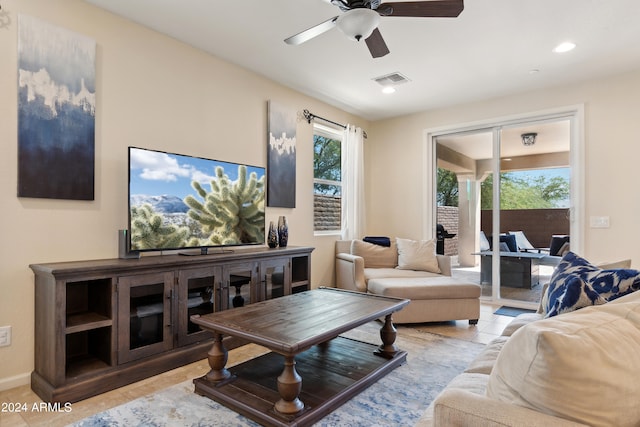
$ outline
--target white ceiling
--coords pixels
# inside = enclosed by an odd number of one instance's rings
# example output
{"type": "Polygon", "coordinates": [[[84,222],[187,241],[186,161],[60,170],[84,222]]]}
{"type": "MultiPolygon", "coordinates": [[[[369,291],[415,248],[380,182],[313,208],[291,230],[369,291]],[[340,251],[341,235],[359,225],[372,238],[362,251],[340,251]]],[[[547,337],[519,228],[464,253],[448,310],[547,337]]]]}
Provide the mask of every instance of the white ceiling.
{"type": "Polygon", "coordinates": [[[351,42],[336,28],[302,45],[292,46],[283,43],[284,39],[341,13],[338,8],[322,0],[216,0],[84,0],[180,40],[306,94],[369,120],[375,120],[620,73],[640,68],[640,0],[466,0],[463,13],[457,18],[420,18],[382,17],[379,28],[391,52],[385,57],[372,59],[364,43],[351,42]],[[381,94],[381,86],[371,79],[398,71],[412,81],[398,86],[396,94],[381,94]],[[574,51],[562,55],[551,52],[557,44],[569,39],[578,45],[574,51]]]}
{"type": "MultiPolygon", "coordinates": [[[[556,121],[540,123],[523,124],[519,126],[502,129],[500,134],[501,144],[501,157],[505,158],[563,152],[570,152],[570,122],[567,118],[556,121]],[[531,146],[523,146],[521,137],[522,133],[536,133],[536,143],[531,146]]],[[[493,135],[491,131],[484,131],[460,135],[456,134],[437,137],[437,142],[474,160],[491,159],[493,155],[493,135]]]]}

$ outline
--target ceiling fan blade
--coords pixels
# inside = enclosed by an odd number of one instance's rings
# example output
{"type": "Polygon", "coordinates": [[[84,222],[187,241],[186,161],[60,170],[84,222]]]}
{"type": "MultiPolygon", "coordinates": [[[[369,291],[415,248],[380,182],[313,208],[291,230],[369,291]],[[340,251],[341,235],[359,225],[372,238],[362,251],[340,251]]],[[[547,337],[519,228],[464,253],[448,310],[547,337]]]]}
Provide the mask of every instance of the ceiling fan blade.
{"type": "Polygon", "coordinates": [[[334,27],[337,20],[339,16],[336,16],[322,23],[303,31],[288,38],[284,40],[286,44],[295,45],[299,45],[330,30],[334,27]]]}
{"type": "Polygon", "coordinates": [[[386,16],[415,17],[458,17],[464,8],[463,0],[431,0],[429,1],[401,2],[394,2],[384,3],[379,6],[377,10],[381,15],[386,16]]]}
{"type": "Polygon", "coordinates": [[[365,40],[371,54],[373,58],[377,58],[382,57],[386,55],[390,52],[378,28],[376,28],[369,37],[365,40]]]}

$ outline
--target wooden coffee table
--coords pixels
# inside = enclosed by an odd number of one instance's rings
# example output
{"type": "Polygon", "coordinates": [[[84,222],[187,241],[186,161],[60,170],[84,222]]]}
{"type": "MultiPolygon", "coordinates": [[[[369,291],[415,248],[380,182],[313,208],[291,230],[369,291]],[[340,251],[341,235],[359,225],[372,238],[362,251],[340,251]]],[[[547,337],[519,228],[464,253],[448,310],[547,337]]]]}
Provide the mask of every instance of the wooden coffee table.
{"type": "Polygon", "coordinates": [[[392,313],[403,308],[410,300],[373,295],[330,288],[321,288],[215,313],[190,317],[193,322],[214,333],[214,343],[207,356],[212,371],[202,377],[194,380],[195,392],[208,397],[264,425],[280,426],[307,425],[316,422],[405,361],[407,353],[398,349],[395,344],[396,331],[392,323],[392,313]],[[226,369],[228,354],[223,345],[223,335],[239,337],[268,348],[271,352],[231,368],[226,369]],[[343,333],[378,318],[386,318],[380,332],[382,344],[376,345],[338,336],[343,333]]]}

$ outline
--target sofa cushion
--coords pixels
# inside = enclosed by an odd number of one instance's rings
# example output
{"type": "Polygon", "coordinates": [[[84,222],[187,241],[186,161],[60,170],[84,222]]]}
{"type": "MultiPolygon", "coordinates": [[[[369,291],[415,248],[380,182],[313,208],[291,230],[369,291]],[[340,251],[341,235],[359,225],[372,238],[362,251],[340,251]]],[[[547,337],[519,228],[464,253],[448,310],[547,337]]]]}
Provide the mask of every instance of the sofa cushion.
{"type": "Polygon", "coordinates": [[[489,375],[491,372],[499,354],[509,337],[507,336],[500,336],[493,339],[471,363],[467,367],[464,372],[469,373],[477,373],[489,375]]]}
{"type": "Polygon", "coordinates": [[[480,395],[484,395],[486,391],[486,387],[490,376],[484,374],[478,373],[465,372],[455,377],[452,381],[447,384],[446,389],[458,389],[468,391],[480,395]]]}
{"type": "Polygon", "coordinates": [[[396,242],[398,254],[398,264],[396,268],[406,270],[418,270],[436,273],[440,273],[435,251],[436,243],[434,239],[426,241],[424,240],[419,241],[407,239],[396,238],[396,242]]]}
{"type": "Polygon", "coordinates": [[[365,268],[394,268],[397,266],[398,258],[397,248],[396,247],[395,242],[391,242],[390,247],[387,247],[366,242],[357,239],[352,241],[351,246],[351,254],[362,257],[364,261],[365,268]]]}
{"type": "MultiPolygon", "coordinates": [[[[417,427],[431,427],[435,425],[434,418],[435,407],[438,400],[442,397],[444,393],[458,392],[471,393],[481,396],[485,395],[486,386],[489,376],[485,374],[475,373],[467,373],[465,372],[455,377],[449,382],[444,390],[433,400],[415,425],[417,427]]],[[[452,424],[448,423],[437,424],[447,426],[452,424]]],[[[457,423],[454,425],[466,425],[462,423],[457,423]]]]}
{"type": "Polygon", "coordinates": [[[614,300],[607,303],[607,307],[608,306],[619,304],[623,304],[627,303],[634,302],[640,303],[640,292],[635,292],[628,294],[614,300]]]}
{"type": "Polygon", "coordinates": [[[629,269],[631,266],[631,259],[624,259],[626,260],[622,260],[611,262],[600,263],[596,265],[598,268],[603,269],[629,269]]]}
{"type": "Polygon", "coordinates": [[[436,275],[435,277],[417,277],[400,279],[396,278],[385,278],[369,279],[367,288],[369,292],[379,295],[390,296],[414,300],[455,299],[479,299],[481,294],[481,286],[475,283],[467,282],[463,280],[447,276],[436,275]]]}
{"type": "Polygon", "coordinates": [[[401,270],[393,268],[365,268],[364,271],[365,280],[368,281],[372,279],[393,278],[395,279],[410,278],[440,277],[440,274],[422,271],[412,270],[401,270]]]}
{"type": "Polygon", "coordinates": [[[640,371],[636,369],[640,360],[640,298],[634,293],[617,303],[588,308],[531,323],[517,330],[505,344],[490,375],[487,390],[488,397],[593,426],[640,426],[640,407],[637,403],[640,395],[640,371]]]}
{"type": "Polygon", "coordinates": [[[515,331],[528,324],[535,321],[542,319],[543,315],[539,313],[523,313],[515,317],[504,329],[501,334],[503,336],[508,337],[512,335],[515,331]]]}
{"type": "Polygon", "coordinates": [[[554,271],[547,290],[543,295],[542,305],[545,317],[551,317],[564,312],[573,311],[580,308],[592,305],[600,305],[640,289],[640,271],[629,269],[600,269],[572,252],[568,252],[562,259],[554,271]]]}

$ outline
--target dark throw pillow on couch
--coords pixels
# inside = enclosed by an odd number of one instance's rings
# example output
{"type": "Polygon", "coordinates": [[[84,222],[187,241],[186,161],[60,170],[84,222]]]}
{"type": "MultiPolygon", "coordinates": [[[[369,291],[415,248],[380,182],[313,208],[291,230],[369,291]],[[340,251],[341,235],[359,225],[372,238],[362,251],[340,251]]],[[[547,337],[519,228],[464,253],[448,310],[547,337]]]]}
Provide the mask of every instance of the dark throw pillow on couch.
{"type": "Polygon", "coordinates": [[[543,297],[542,305],[545,313],[545,317],[551,317],[561,313],[573,311],[587,306],[603,304],[640,289],[640,271],[631,269],[600,269],[572,252],[568,252],[562,259],[552,274],[547,291],[543,297]]]}
{"type": "Polygon", "coordinates": [[[391,245],[391,241],[389,237],[379,236],[367,236],[363,238],[364,243],[365,242],[369,242],[368,243],[374,244],[385,247],[390,247],[391,245]]]}

